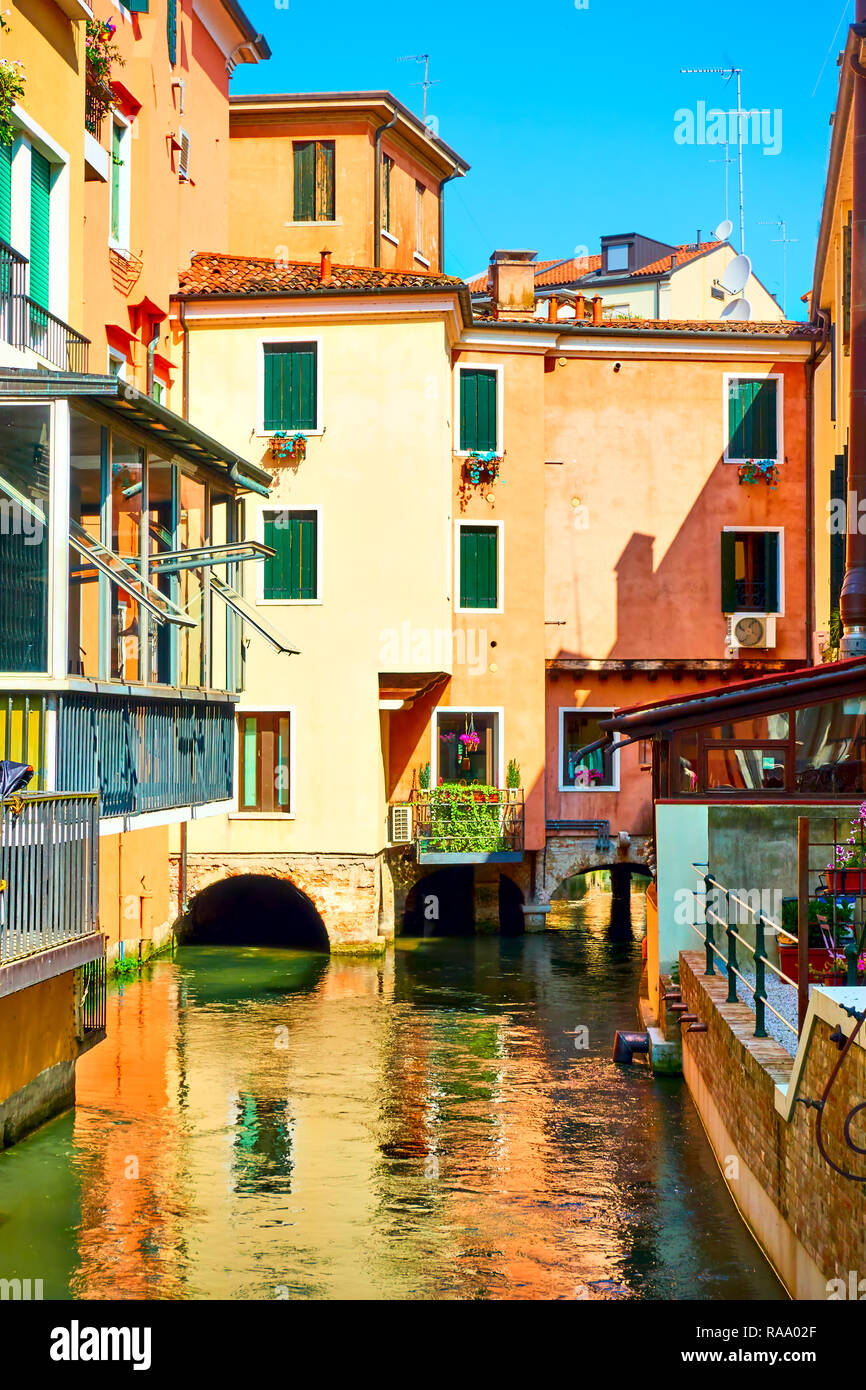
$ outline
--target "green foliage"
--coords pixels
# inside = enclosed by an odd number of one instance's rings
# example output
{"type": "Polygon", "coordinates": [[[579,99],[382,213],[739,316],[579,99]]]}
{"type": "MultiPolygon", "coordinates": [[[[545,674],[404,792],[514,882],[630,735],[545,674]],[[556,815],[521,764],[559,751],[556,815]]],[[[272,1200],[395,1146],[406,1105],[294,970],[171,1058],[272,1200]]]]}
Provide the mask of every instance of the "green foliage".
{"type": "Polygon", "coordinates": [[[22,64],[16,60],[4,58],[0,60],[0,141],[5,145],[10,145],[17,134],[17,128],[12,118],[12,109],[15,103],[23,99],[25,76],[22,64]]]}
{"type": "MultiPolygon", "coordinates": [[[[853,920],[853,905],[844,899],[836,900],[834,914],[833,899],[810,899],[809,904],[809,929],[808,944],[810,949],[821,949],[827,944],[821,926],[830,938],[833,934],[833,925],[835,920],[837,937],[850,936],[850,925],[853,920]]],[[[796,939],[798,926],[798,903],[796,898],[785,898],[782,903],[782,927],[796,939]]]]}
{"type": "Polygon", "coordinates": [[[429,789],[430,783],[430,763],[428,762],[422,766],[419,772],[419,787],[423,790],[429,789]]]}
{"type": "Polygon", "coordinates": [[[429,791],[427,802],[429,821],[429,832],[424,838],[426,851],[458,853],[492,853],[508,849],[508,842],[502,831],[502,813],[498,789],[484,784],[461,785],[454,783],[443,783],[429,791]]]}
{"type": "Polygon", "coordinates": [[[508,764],[506,776],[506,788],[519,788],[521,784],[520,779],[520,767],[516,759],[511,758],[508,764]]]}

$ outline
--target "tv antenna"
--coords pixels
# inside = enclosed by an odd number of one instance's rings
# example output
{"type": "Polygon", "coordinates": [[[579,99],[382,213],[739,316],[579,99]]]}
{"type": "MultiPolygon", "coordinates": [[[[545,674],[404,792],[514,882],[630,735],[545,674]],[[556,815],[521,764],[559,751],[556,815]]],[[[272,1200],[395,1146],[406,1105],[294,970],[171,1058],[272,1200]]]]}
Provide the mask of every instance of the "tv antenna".
{"type": "Polygon", "coordinates": [[[739,186],[740,253],[745,252],[743,180],[743,115],[741,95],[741,82],[742,68],[728,67],[718,68],[681,69],[681,74],[710,74],[722,76],[727,81],[736,76],[737,90],[737,124],[738,146],[739,186]]]}
{"type": "Polygon", "coordinates": [[[772,244],[782,244],[783,276],[782,301],[783,314],[787,319],[787,245],[797,243],[799,238],[788,238],[787,233],[786,221],[780,217],[774,220],[762,221],[758,225],[775,226],[781,231],[780,237],[772,239],[772,244]]]}
{"type": "Polygon", "coordinates": [[[724,141],[724,147],[725,153],[723,158],[718,160],[713,159],[709,161],[712,164],[723,162],[724,168],[725,202],[725,221],[729,221],[729,186],[728,167],[735,162],[729,152],[730,147],[728,141],[724,141]]]}
{"type": "Polygon", "coordinates": [[[410,61],[414,61],[418,63],[424,62],[424,77],[423,82],[414,83],[411,85],[420,85],[424,87],[423,106],[423,113],[422,117],[423,123],[426,127],[427,122],[426,113],[428,88],[439,83],[440,79],[429,79],[429,54],[421,55],[405,55],[397,59],[398,62],[410,61]]]}

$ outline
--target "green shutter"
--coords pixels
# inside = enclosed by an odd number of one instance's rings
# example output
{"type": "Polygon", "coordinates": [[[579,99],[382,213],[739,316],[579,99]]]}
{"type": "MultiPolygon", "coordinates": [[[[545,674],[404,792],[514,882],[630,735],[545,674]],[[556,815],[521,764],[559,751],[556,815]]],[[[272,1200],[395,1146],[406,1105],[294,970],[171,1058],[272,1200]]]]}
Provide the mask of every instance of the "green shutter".
{"type": "Polygon", "coordinates": [[[314,141],[294,142],[294,182],[293,221],[298,222],[315,220],[315,179],[316,149],[314,141]]]}
{"type": "Polygon", "coordinates": [[[851,315],[852,259],[852,247],[853,213],[849,212],[847,221],[843,228],[843,345],[847,347],[850,339],[851,315]]]}
{"type": "Polygon", "coordinates": [[[167,0],[167,15],[166,30],[169,61],[173,66],[176,62],[177,52],[177,25],[176,0],[167,0]]]}
{"type": "Polygon", "coordinates": [[[10,145],[0,143],[0,238],[9,243],[11,239],[11,168],[12,150],[10,145]]]}
{"type": "Polygon", "coordinates": [[[485,370],[463,370],[460,374],[460,450],[487,452],[497,449],[497,373],[485,370]]]}
{"type": "Polygon", "coordinates": [[[765,533],[764,539],[765,611],[772,613],[778,610],[779,584],[779,537],[776,531],[765,533]]]}
{"type": "Polygon", "coordinates": [[[266,432],[273,430],[311,430],[316,428],[317,418],[316,344],[305,343],[297,345],[264,344],[264,428],[266,432]]]}
{"type": "Polygon", "coordinates": [[[775,459],[777,455],[777,385],[776,381],[741,380],[731,383],[729,402],[729,439],[728,456],[733,459],[775,459]]]}
{"type": "Polygon", "coordinates": [[[276,555],[264,561],[264,599],[272,601],[308,600],[317,599],[317,513],[299,511],[265,518],[264,531],[265,544],[276,550],[276,555]]]}
{"type": "Polygon", "coordinates": [[[334,179],[335,149],[334,142],[319,142],[316,146],[316,219],[322,221],[335,221],[335,192],[334,179]]]}
{"type": "Polygon", "coordinates": [[[36,149],[31,149],[31,215],[30,238],[30,297],[43,308],[49,309],[50,257],[50,164],[36,149]]]}
{"type": "Polygon", "coordinates": [[[149,0],[121,0],[121,5],[131,13],[147,13],[149,6],[149,0]]]}
{"type": "MultiPolygon", "coordinates": [[[[846,553],[847,539],[844,521],[843,530],[833,531],[830,536],[830,597],[829,610],[831,614],[838,611],[846,564],[846,553]]],[[[831,482],[830,495],[832,500],[845,503],[847,484],[847,445],[846,452],[835,456],[835,465],[831,473],[831,482]]],[[[843,518],[847,515],[843,507],[842,514],[843,518]]]]}
{"type": "Polygon", "coordinates": [[[724,531],[721,535],[721,608],[723,613],[729,614],[735,612],[737,607],[736,596],[736,532],[724,531]]]}
{"type": "Polygon", "coordinates": [[[462,526],[460,530],[460,607],[466,609],[495,609],[498,605],[498,529],[494,527],[474,527],[462,526]]]}
{"type": "Polygon", "coordinates": [[[122,133],[121,128],[117,122],[112,122],[111,163],[110,208],[110,235],[115,242],[119,241],[120,233],[120,184],[122,133]]]}

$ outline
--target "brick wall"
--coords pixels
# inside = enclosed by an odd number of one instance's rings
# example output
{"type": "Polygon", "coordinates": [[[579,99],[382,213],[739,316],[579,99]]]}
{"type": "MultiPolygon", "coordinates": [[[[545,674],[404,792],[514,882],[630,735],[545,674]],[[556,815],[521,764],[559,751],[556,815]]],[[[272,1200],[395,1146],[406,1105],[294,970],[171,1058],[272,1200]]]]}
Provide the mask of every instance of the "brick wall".
{"type": "MultiPolygon", "coordinates": [[[[789,1084],[794,1061],[775,1041],[754,1039],[754,1013],[744,1004],[726,1004],[727,983],[721,976],[704,977],[704,958],[701,952],[682,952],[680,958],[680,982],[683,1000],[707,1027],[707,1033],[683,1031],[684,1072],[734,1200],[794,1298],[827,1297],[826,1282],[854,1271],[866,1279],[866,1184],[844,1179],[823,1160],[815,1140],[816,1111],[796,1103],[788,1120],[776,1110],[776,1086],[789,1084]]],[[[846,1112],[866,1097],[866,1052],[856,1044],[849,1052],[824,1113],[825,1147],[838,1164],[866,1178],[866,1155],[852,1154],[841,1137],[846,1112]]],[[[831,1025],[816,1018],[797,1091],[798,1097],[820,1098],[840,1051],[830,1041],[831,1025]]],[[[866,1143],[866,1127],[857,1121],[851,1135],[860,1144],[866,1143]]]]}

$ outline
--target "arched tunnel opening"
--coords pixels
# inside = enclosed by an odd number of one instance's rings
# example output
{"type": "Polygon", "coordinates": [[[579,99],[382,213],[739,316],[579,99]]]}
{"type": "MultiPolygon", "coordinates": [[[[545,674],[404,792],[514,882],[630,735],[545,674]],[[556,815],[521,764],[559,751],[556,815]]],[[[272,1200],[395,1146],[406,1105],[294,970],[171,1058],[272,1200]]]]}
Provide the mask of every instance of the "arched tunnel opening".
{"type": "MultiPolygon", "coordinates": [[[[439,869],[420,879],[409,891],[399,934],[410,937],[431,936],[473,936],[476,932],[477,890],[474,866],[463,865],[439,869]]],[[[523,895],[518,885],[505,874],[500,874],[497,888],[499,928],[502,935],[516,936],[524,932],[524,923],[522,910],[523,895]]]]}
{"type": "Polygon", "coordinates": [[[313,951],[329,951],[330,943],[324,922],[309,897],[290,881],[265,875],[239,875],[213,884],[201,891],[190,903],[183,939],[185,944],[281,946],[313,951]]]}
{"type": "Polygon", "coordinates": [[[594,865],[587,869],[578,871],[562,880],[551,896],[552,901],[580,902],[592,887],[597,887],[594,878],[604,876],[610,896],[610,915],[608,927],[608,934],[611,940],[632,938],[633,933],[631,911],[631,895],[635,878],[644,888],[652,879],[651,872],[645,865],[625,862],[594,865]]]}

